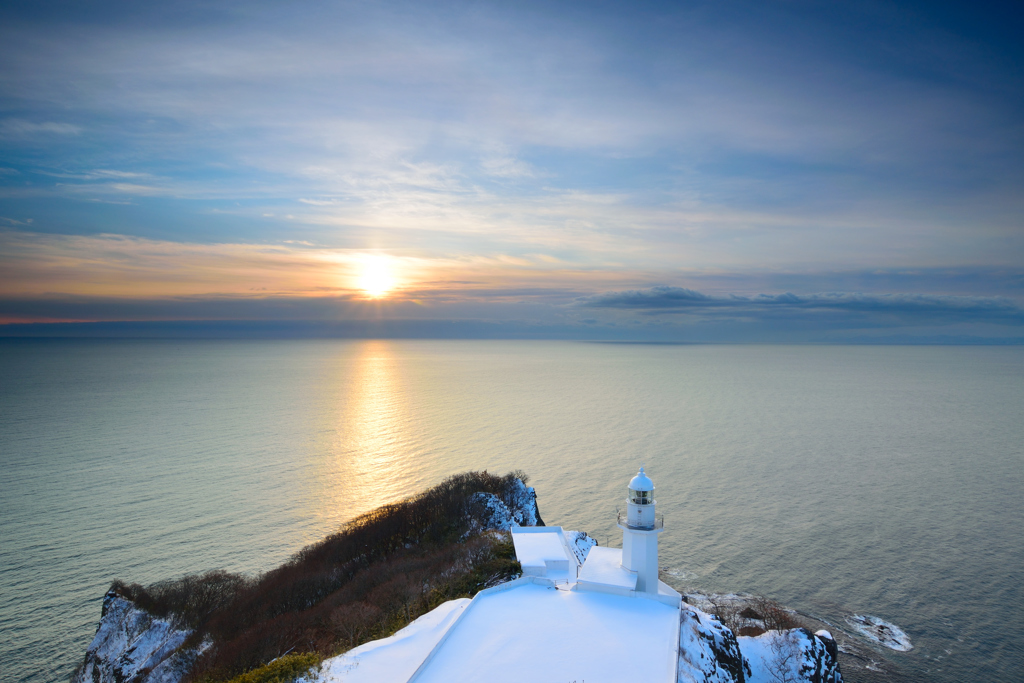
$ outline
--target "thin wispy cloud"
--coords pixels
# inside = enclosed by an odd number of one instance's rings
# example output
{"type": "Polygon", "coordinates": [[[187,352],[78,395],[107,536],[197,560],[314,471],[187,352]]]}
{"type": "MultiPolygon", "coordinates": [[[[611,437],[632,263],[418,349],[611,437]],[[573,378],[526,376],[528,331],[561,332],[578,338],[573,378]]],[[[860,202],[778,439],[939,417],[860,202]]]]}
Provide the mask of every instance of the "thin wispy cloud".
{"type": "Polygon", "coordinates": [[[82,130],[80,126],[64,123],[49,121],[37,122],[11,118],[11,119],[0,120],[0,137],[19,138],[40,135],[78,135],[82,130]]]}

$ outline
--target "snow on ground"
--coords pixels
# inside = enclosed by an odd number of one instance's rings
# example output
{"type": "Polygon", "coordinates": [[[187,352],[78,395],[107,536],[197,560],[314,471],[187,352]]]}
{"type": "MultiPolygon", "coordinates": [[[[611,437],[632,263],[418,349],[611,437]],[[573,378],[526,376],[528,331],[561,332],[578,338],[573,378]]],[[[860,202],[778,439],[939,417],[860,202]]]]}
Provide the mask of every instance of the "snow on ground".
{"type": "Polygon", "coordinates": [[[772,631],[757,637],[739,637],[738,641],[745,660],[749,668],[746,678],[747,683],[771,683],[782,680],[801,680],[799,673],[799,660],[793,653],[795,649],[792,643],[788,643],[784,632],[772,631]]]}
{"type": "Polygon", "coordinates": [[[803,628],[783,631],[771,631],[756,637],[742,637],[736,638],[747,668],[746,683],[777,683],[781,681],[819,681],[823,683],[843,683],[835,657],[835,644],[825,630],[815,634],[803,628]]]}
{"type": "Polygon", "coordinates": [[[514,520],[518,526],[537,526],[539,521],[536,500],[536,493],[534,487],[527,487],[521,479],[515,479],[509,492],[510,504],[514,520]]]}
{"type": "Polygon", "coordinates": [[[430,612],[420,617],[390,637],[366,643],[342,655],[324,661],[318,674],[314,675],[311,680],[317,683],[365,683],[406,682],[440,639],[471,601],[467,597],[446,602],[430,612]]]}
{"type": "Polygon", "coordinates": [[[563,590],[530,583],[522,583],[504,591],[478,595],[474,604],[452,630],[443,645],[421,671],[414,683],[522,683],[526,681],[613,683],[630,680],[668,683],[675,681],[676,649],[675,640],[679,610],[653,600],[597,593],[563,590]]]}
{"type": "Polygon", "coordinates": [[[521,480],[515,479],[506,493],[509,504],[505,503],[502,498],[492,493],[480,492],[474,494],[470,497],[471,505],[477,508],[478,521],[483,529],[493,529],[508,530],[513,527],[533,527],[538,525],[538,516],[535,490],[531,487],[527,487],[521,480]]]}
{"type": "Polygon", "coordinates": [[[905,652],[913,649],[913,645],[905,632],[895,625],[873,616],[856,614],[845,618],[846,622],[862,635],[868,639],[892,650],[905,652]]]}
{"type": "Polygon", "coordinates": [[[484,492],[479,492],[472,495],[470,499],[472,505],[478,506],[479,512],[479,523],[483,529],[494,529],[507,530],[516,525],[513,513],[497,495],[484,492]]]}

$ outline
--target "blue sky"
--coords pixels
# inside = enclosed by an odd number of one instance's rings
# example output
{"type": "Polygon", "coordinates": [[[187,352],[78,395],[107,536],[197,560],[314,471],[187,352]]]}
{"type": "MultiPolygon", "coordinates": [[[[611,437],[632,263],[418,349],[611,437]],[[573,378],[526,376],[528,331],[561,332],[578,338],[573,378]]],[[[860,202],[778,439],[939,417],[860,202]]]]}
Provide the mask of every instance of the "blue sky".
{"type": "Polygon", "coordinates": [[[199,3],[6,3],[0,11],[0,316],[8,333],[39,332],[48,323],[125,323],[232,329],[430,336],[525,336],[708,341],[1020,341],[1024,336],[1024,88],[1020,13],[1010,4],[873,3],[199,3]],[[391,289],[374,299],[360,282],[373,267],[387,272],[391,289]]]}

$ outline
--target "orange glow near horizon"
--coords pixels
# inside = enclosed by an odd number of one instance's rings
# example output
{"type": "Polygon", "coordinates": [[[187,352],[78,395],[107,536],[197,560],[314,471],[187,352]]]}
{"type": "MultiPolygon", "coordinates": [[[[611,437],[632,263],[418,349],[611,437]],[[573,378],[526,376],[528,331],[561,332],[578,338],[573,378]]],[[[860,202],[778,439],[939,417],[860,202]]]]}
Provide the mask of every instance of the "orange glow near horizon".
{"type": "MultiPolygon", "coordinates": [[[[0,318],[0,323],[93,322],[99,320],[177,320],[206,319],[211,314],[203,308],[203,301],[217,301],[217,315],[227,320],[253,314],[251,306],[236,314],[233,309],[244,302],[267,301],[270,309],[280,300],[336,298],[345,305],[387,304],[399,298],[416,305],[456,306],[467,303],[520,301],[536,288],[542,298],[547,290],[625,289],[645,280],[643,274],[615,268],[583,268],[561,261],[553,263],[541,254],[527,256],[489,255],[395,255],[379,250],[355,250],[283,243],[249,244],[175,242],[113,234],[91,235],[57,235],[0,229],[0,297],[41,302],[36,310],[11,312],[0,318]],[[163,302],[151,311],[130,305],[134,301],[163,302]],[[81,310],[77,303],[99,304],[81,310]]],[[[311,316],[321,315],[323,309],[313,307],[311,316]]]]}

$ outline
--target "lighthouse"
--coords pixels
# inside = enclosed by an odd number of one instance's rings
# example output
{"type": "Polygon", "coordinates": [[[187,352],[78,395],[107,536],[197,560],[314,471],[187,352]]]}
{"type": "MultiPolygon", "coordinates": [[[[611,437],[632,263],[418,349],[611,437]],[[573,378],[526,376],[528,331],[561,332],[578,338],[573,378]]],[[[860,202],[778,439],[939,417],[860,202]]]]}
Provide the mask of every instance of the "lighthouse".
{"type": "Polygon", "coordinates": [[[641,466],[638,473],[629,483],[628,488],[626,513],[619,513],[618,525],[623,531],[622,558],[622,566],[637,575],[636,591],[654,594],[659,593],[658,564],[658,536],[664,529],[663,519],[655,513],[654,485],[641,466]]]}

